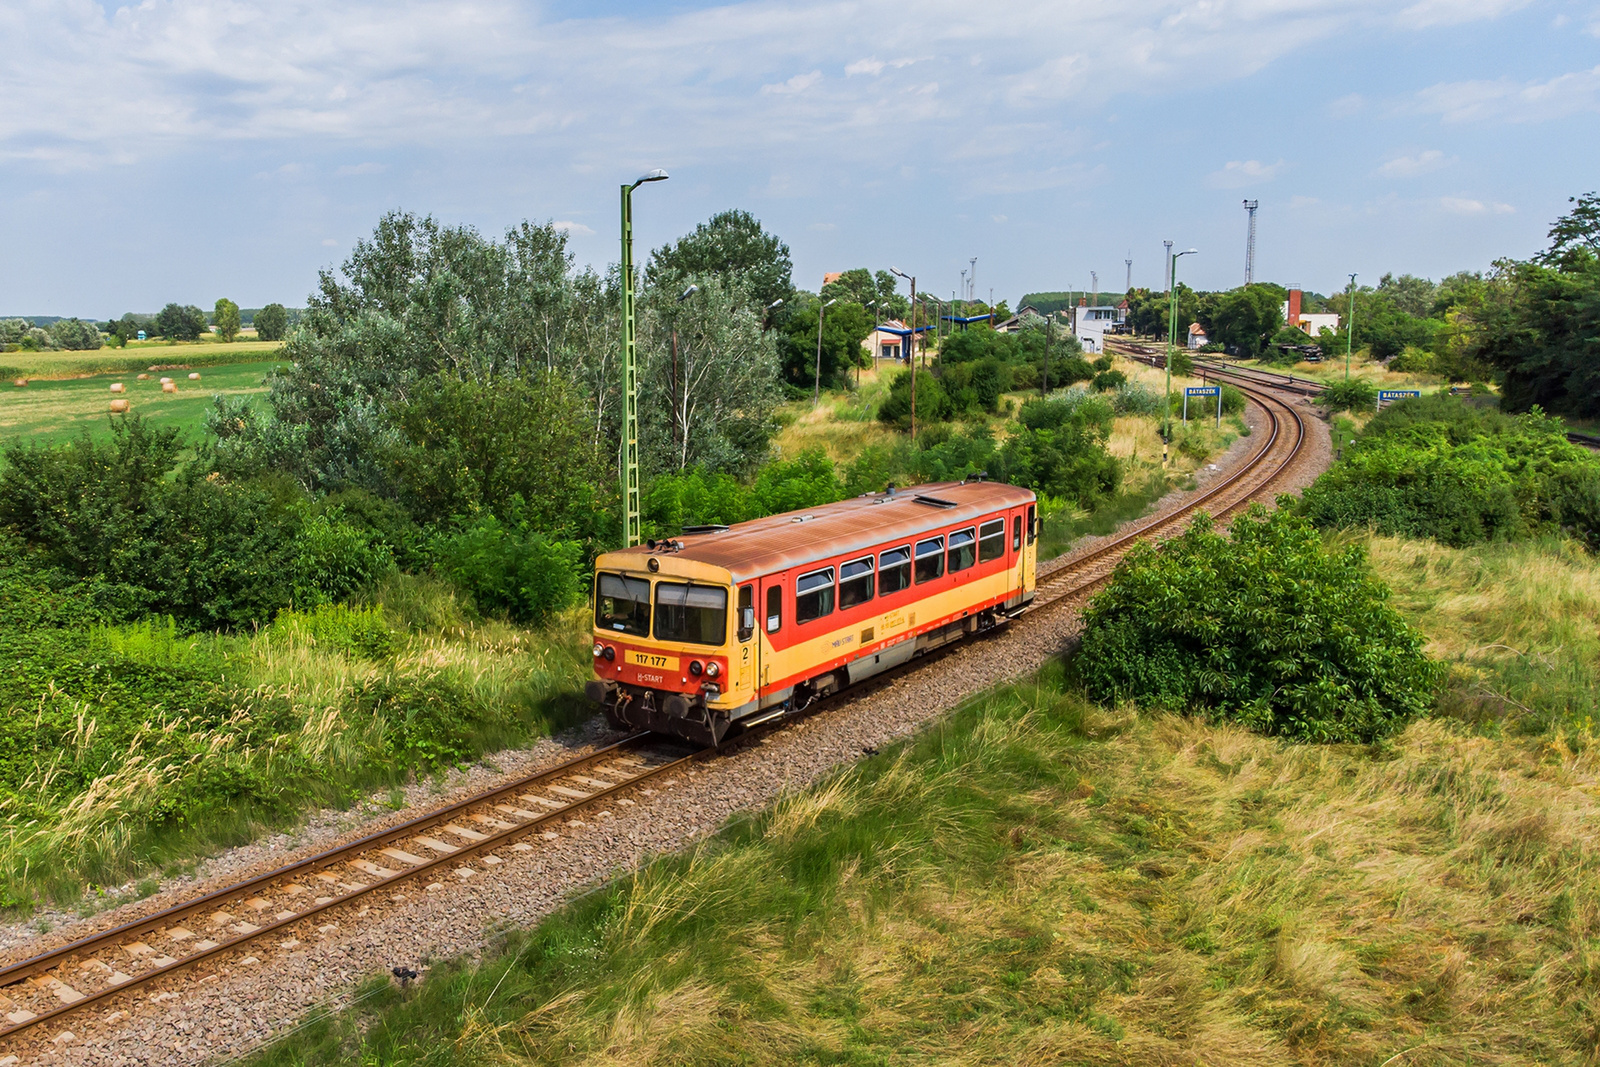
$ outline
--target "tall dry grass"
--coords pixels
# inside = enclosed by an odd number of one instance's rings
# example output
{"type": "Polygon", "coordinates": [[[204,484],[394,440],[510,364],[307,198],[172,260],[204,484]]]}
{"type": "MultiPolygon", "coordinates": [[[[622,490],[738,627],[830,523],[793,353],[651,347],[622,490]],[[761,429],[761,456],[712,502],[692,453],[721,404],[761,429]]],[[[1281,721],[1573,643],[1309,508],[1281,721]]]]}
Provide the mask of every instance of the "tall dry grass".
{"type": "Polygon", "coordinates": [[[789,797],[685,855],[651,862],[608,891],[580,901],[479,964],[440,964],[413,998],[392,997],[366,1017],[335,1016],[263,1057],[265,1064],[1137,1063],[1334,1064],[1587,1063],[1600,1056],[1600,764],[1592,747],[1471,734],[1448,722],[1420,722],[1383,750],[1288,745],[1231,727],[1084,707],[1050,674],[975,702],[915,742],[789,797]]]}

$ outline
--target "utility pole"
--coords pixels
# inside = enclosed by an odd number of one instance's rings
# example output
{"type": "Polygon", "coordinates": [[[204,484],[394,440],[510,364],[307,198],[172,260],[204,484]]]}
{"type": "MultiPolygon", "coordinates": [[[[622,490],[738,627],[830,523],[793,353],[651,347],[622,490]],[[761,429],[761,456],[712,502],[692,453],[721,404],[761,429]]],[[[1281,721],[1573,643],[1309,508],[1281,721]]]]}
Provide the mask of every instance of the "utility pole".
{"type": "MultiPolygon", "coordinates": [[[[968,271],[964,269],[960,272],[961,276],[961,283],[960,290],[961,300],[965,303],[968,298],[968,284],[967,279],[968,271]]],[[[964,309],[960,313],[964,314],[964,309]]]]}
{"type": "Polygon", "coordinates": [[[1091,270],[1091,282],[1092,294],[1090,306],[1098,306],[1099,302],[1098,276],[1096,271],[1091,270]]]}
{"type": "Polygon", "coordinates": [[[633,547],[641,542],[638,440],[638,403],[631,195],[640,184],[668,179],[665,170],[653,170],[630,184],[621,185],[621,259],[623,331],[622,373],[623,381],[623,428],[621,445],[624,504],[624,547],[633,547]]]}
{"type": "Polygon", "coordinates": [[[1171,270],[1171,259],[1173,242],[1170,239],[1163,242],[1165,250],[1165,256],[1164,261],[1167,265],[1163,272],[1163,280],[1167,280],[1169,274],[1171,270]]]}
{"type": "Polygon", "coordinates": [[[968,300],[975,300],[976,289],[975,285],[976,281],[976,263],[979,257],[972,257],[970,260],[971,269],[969,277],[969,289],[968,300]]]}
{"type": "MultiPolygon", "coordinates": [[[[917,366],[915,360],[915,347],[908,349],[908,364],[911,374],[911,390],[910,394],[911,408],[911,442],[915,444],[916,422],[916,414],[915,407],[917,366]]],[[[897,267],[890,266],[892,273],[909,281],[911,292],[911,315],[910,332],[907,338],[907,344],[915,345],[916,301],[916,278],[899,271],[897,267]]]]}
{"type": "Polygon", "coordinates": [[[819,321],[816,351],[814,392],[814,407],[820,403],[820,364],[822,344],[823,323],[826,309],[836,303],[837,299],[831,299],[819,306],[819,321]]]}
{"type": "Polygon", "coordinates": [[[1128,256],[1125,260],[1126,270],[1127,269],[1124,293],[1130,292],[1132,287],[1131,284],[1131,270],[1133,262],[1130,249],[1128,256]]]}
{"type": "Polygon", "coordinates": [[[1347,291],[1347,307],[1348,319],[1346,372],[1345,379],[1349,381],[1351,358],[1353,347],[1353,330],[1355,314],[1355,305],[1354,301],[1355,293],[1354,285],[1357,274],[1353,272],[1349,276],[1349,285],[1347,291]]]}
{"type": "Polygon", "coordinates": [[[1253,284],[1256,242],[1256,215],[1259,200],[1244,200],[1243,204],[1248,214],[1248,228],[1245,273],[1245,286],[1253,284]]]}

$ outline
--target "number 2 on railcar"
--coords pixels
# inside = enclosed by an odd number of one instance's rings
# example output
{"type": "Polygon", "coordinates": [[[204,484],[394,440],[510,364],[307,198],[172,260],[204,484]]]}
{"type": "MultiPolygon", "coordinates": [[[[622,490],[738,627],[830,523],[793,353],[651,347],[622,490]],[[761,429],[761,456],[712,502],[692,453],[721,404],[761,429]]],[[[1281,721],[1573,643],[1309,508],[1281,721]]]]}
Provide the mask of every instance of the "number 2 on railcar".
{"type": "Polygon", "coordinates": [[[745,728],[808,707],[813,701],[970,634],[990,629],[1021,613],[1034,598],[1038,518],[1033,492],[999,483],[966,480],[870,494],[836,503],[727,526],[689,527],[678,537],[599,556],[594,586],[594,677],[585,690],[618,729],[647,729],[713,745],[745,728]]]}

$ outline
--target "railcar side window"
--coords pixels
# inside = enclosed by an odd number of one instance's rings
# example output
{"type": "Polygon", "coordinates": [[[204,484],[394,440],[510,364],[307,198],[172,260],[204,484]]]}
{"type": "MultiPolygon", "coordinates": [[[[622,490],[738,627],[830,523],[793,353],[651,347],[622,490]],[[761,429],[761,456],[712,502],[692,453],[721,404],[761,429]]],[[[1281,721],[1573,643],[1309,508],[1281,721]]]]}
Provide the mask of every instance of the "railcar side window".
{"type": "Polygon", "coordinates": [[[830,567],[799,576],[796,585],[796,623],[805,623],[831,614],[834,608],[834,570],[830,567]]]}
{"type": "Polygon", "coordinates": [[[911,550],[909,545],[895,548],[881,553],[879,557],[879,592],[883,597],[907,589],[911,583],[911,550]]]}
{"type": "Polygon", "coordinates": [[[721,587],[661,581],[656,586],[655,638],[659,640],[709,645],[723,645],[727,638],[727,620],[728,590],[721,587]]]}
{"type": "Polygon", "coordinates": [[[1029,504],[1027,511],[1027,540],[1030,545],[1034,544],[1037,534],[1036,509],[1035,505],[1029,504]]]}
{"type": "Polygon", "coordinates": [[[944,572],[944,538],[941,536],[918,542],[915,551],[915,581],[919,584],[939,578],[944,572]]]}
{"type": "Polygon", "coordinates": [[[841,566],[839,586],[839,606],[841,610],[850,608],[870,601],[874,594],[874,562],[871,556],[865,558],[845,563],[841,566]]]}
{"type": "Polygon", "coordinates": [[[978,563],[986,563],[1001,558],[1005,551],[1005,519],[997,519],[979,526],[978,563]]]}
{"type": "Polygon", "coordinates": [[[948,570],[953,573],[969,568],[976,562],[976,540],[974,528],[968,528],[964,530],[953,532],[949,537],[948,570]]]}
{"type": "Polygon", "coordinates": [[[602,573],[599,578],[595,604],[595,628],[641,636],[648,636],[650,620],[650,585],[647,580],[624,577],[616,574],[602,573]]]}
{"type": "Polygon", "coordinates": [[[1013,547],[1013,551],[1020,551],[1022,546],[1022,516],[1018,515],[1013,517],[1013,529],[1012,533],[1013,547]]]}
{"type": "Polygon", "coordinates": [[[766,616],[766,629],[768,633],[776,633],[782,626],[782,586],[775,585],[769,587],[767,591],[766,616]]]}

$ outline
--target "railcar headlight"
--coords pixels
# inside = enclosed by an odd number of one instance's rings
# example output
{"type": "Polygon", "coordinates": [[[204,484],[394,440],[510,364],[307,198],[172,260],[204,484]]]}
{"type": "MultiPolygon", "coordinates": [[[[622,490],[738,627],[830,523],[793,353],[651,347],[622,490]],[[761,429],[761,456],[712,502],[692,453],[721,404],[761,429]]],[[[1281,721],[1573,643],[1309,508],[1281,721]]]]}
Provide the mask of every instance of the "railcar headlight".
{"type": "Polygon", "coordinates": [[[701,662],[697,660],[695,660],[690,663],[689,670],[691,675],[697,676],[701,675],[704,669],[701,662]]]}
{"type": "Polygon", "coordinates": [[[708,676],[714,678],[718,676],[720,672],[720,666],[715,662],[710,662],[706,664],[705,671],[708,676]]]}
{"type": "Polygon", "coordinates": [[[602,657],[605,650],[605,646],[597,641],[593,647],[593,656],[597,658],[602,657]]]}
{"type": "Polygon", "coordinates": [[[616,653],[614,647],[610,646],[605,646],[603,653],[604,657],[607,661],[611,661],[615,659],[616,653]]]}

